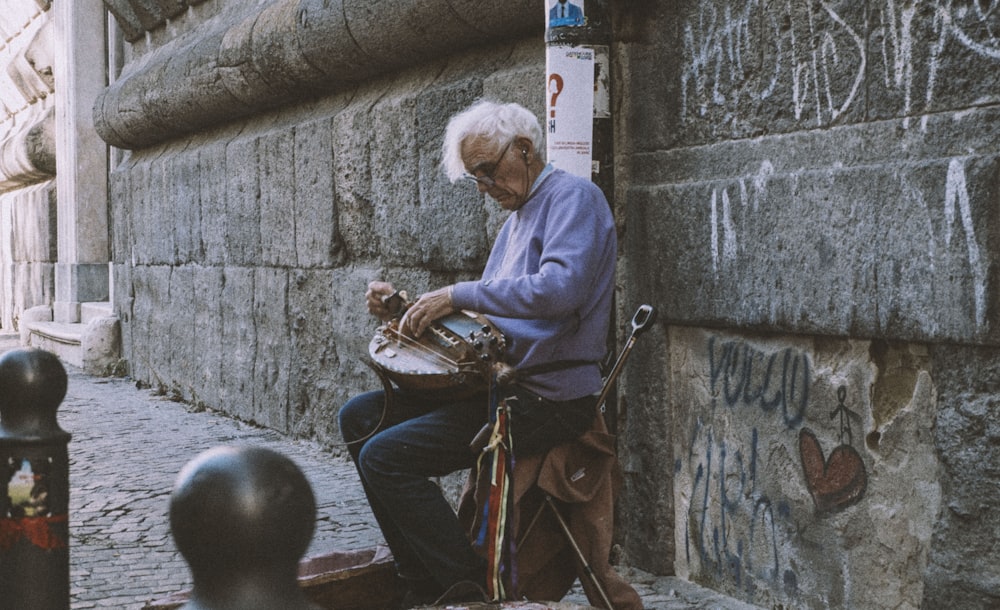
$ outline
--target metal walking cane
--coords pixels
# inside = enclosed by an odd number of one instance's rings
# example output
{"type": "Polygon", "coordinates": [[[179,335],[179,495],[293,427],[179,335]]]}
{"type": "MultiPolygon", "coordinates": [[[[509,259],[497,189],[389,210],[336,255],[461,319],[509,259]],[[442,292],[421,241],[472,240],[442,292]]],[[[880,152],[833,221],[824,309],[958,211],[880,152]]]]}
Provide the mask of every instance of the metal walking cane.
{"type": "Polygon", "coordinates": [[[633,347],[639,335],[652,325],[656,317],[656,310],[650,305],[644,304],[639,306],[631,321],[631,332],[626,344],[618,356],[612,369],[606,379],[596,404],[604,412],[604,403],[615,381],[620,374],[624,364],[633,347]]]}
{"type": "MultiPolygon", "coordinates": [[[[619,354],[612,369],[605,380],[600,394],[596,403],[603,412],[606,399],[637,339],[655,321],[656,313],[654,308],[646,303],[638,308],[631,321],[631,333],[625,345],[619,354]]],[[[559,523],[560,527],[573,549],[585,572],[592,582],[600,595],[608,610],[615,610],[613,605],[586,558],[573,537],[569,527],[551,496],[546,494],[545,500],[521,537],[522,544],[528,536],[545,506],[549,506],[559,523]]]]}

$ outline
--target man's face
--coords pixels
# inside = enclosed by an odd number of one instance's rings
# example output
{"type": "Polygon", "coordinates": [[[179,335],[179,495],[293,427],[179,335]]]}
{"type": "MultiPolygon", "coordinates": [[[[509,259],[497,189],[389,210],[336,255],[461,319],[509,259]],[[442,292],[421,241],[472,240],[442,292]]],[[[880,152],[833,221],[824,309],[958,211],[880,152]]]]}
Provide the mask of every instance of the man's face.
{"type": "Polygon", "coordinates": [[[526,194],[530,188],[527,162],[522,166],[515,161],[521,144],[516,140],[499,147],[498,143],[482,138],[472,138],[464,142],[462,148],[462,158],[468,173],[478,179],[477,186],[480,192],[485,193],[498,202],[501,207],[507,210],[516,210],[524,204],[526,194]]]}

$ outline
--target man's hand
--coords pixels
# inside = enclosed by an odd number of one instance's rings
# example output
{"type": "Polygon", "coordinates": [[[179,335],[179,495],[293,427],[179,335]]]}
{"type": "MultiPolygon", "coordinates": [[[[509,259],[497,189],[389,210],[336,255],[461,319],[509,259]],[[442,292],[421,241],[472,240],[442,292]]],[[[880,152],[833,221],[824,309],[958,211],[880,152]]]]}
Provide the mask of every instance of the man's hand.
{"type": "Polygon", "coordinates": [[[380,281],[373,281],[369,283],[366,293],[366,300],[368,311],[379,318],[380,320],[385,321],[392,317],[392,312],[389,311],[384,300],[395,292],[391,283],[380,281]]]}
{"type": "Polygon", "coordinates": [[[454,312],[451,295],[452,286],[448,286],[422,295],[407,311],[400,322],[400,328],[403,333],[418,339],[433,321],[454,312]]]}

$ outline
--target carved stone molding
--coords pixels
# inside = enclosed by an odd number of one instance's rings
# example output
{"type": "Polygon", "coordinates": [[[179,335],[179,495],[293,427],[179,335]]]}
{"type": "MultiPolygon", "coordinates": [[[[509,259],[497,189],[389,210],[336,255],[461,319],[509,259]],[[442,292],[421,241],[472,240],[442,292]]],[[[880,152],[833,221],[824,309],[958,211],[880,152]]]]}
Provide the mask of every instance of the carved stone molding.
{"type": "Polygon", "coordinates": [[[143,37],[146,32],[151,31],[163,26],[169,19],[175,17],[185,11],[188,6],[200,4],[206,0],[103,0],[104,4],[116,20],[123,33],[126,40],[133,42],[143,37]]]}
{"type": "Polygon", "coordinates": [[[35,34],[29,43],[19,52],[14,55],[5,67],[6,73],[14,87],[0,90],[0,101],[8,108],[17,109],[44,99],[54,91],[55,85],[53,73],[54,55],[54,41],[53,37],[54,27],[51,21],[47,21],[35,34]]]}
{"type": "MultiPolygon", "coordinates": [[[[180,135],[253,115],[281,105],[348,88],[375,76],[491,42],[513,39],[544,30],[542,0],[513,0],[475,3],[476,10],[470,13],[468,0],[386,0],[375,4],[369,0],[279,0],[225,29],[211,31],[192,44],[171,53],[151,53],[140,68],[125,73],[97,99],[94,109],[94,125],[105,142],[124,149],[144,148],[180,135]]],[[[143,6],[160,3],[144,0],[143,6]]]]}
{"type": "Polygon", "coordinates": [[[20,129],[14,130],[0,144],[0,193],[51,179],[56,174],[55,147],[55,118],[54,109],[50,109],[37,121],[27,123],[20,129]]]}

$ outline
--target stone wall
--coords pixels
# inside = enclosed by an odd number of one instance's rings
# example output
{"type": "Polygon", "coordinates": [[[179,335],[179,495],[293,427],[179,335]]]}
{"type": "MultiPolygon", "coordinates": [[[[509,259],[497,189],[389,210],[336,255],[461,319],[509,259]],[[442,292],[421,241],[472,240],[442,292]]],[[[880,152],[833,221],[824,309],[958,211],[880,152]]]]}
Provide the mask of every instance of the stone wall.
{"type": "MultiPolygon", "coordinates": [[[[663,0],[650,3],[614,3],[615,211],[621,237],[619,331],[640,302],[657,306],[660,320],[638,343],[622,377],[617,419],[625,481],[618,514],[621,558],[642,569],[680,575],[768,608],[935,608],[956,599],[970,609],[1000,604],[1000,571],[987,560],[997,548],[998,401],[998,143],[994,127],[1000,107],[998,13],[986,3],[802,2],[663,0]]],[[[361,304],[366,282],[383,277],[415,292],[477,274],[503,214],[472,190],[446,182],[438,168],[441,131],[450,114],[482,95],[521,102],[541,114],[545,106],[541,2],[485,3],[482,21],[463,17],[456,0],[181,2],[187,8],[136,36],[122,71],[95,106],[95,124],[107,142],[129,150],[110,176],[115,309],[122,321],[123,353],[136,379],[187,401],[337,447],[336,410],[349,395],[376,384],[361,360],[375,325],[361,304]],[[386,22],[375,20],[373,6],[393,7],[386,22]]],[[[120,20],[134,2],[112,1],[120,20]]]]}
{"type": "Polygon", "coordinates": [[[661,309],[661,346],[645,346],[627,372],[621,445],[627,475],[623,522],[629,561],[649,569],[670,570],[765,607],[826,608],[935,608],[962,599],[961,607],[988,608],[1000,603],[1000,573],[988,559],[998,545],[996,494],[996,351],[998,343],[998,143],[995,126],[1000,105],[1000,39],[995,35],[999,14],[980,3],[691,1],[657,3],[652,13],[619,6],[616,29],[626,89],[616,142],[628,162],[618,220],[627,227],[624,265],[627,301],[653,300],[661,309]]]}
{"type": "MultiPolygon", "coordinates": [[[[134,378],[182,399],[291,434],[310,436],[335,447],[340,441],[335,422],[336,410],[350,395],[379,385],[362,360],[375,327],[362,302],[367,282],[385,278],[414,293],[478,274],[503,215],[497,206],[466,186],[449,184],[439,169],[442,130],[449,116],[482,96],[514,100],[542,111],[545,54],[539,40],[521,40],[478,49],[350,86],[348,91],[304,100],[188,135],[189,124],[181,121],[176,138],[130,151],[112,173],[111,188],[116,313],[122,320],[123,352],[134,378]]],[[[148,70],[152,51],[141,65],[124,68],[123,82],[148,70]]],[[[114,113],[102,115],[105,126],[120,120],[114,113]]],[[[128,91],[132,84],[122,82],[116,91],[128,91]]]]}
{"type": "Polygon", "coordinates": [[[53,26],[49,13],[49,3],[27,0],[9,3],[0,14],[0,330],[8,332],[17,330],[22,311],[38,305],[51,305],[54,295],[54,267],[56,259],[55,145],[54,132],[53,26]]]}

